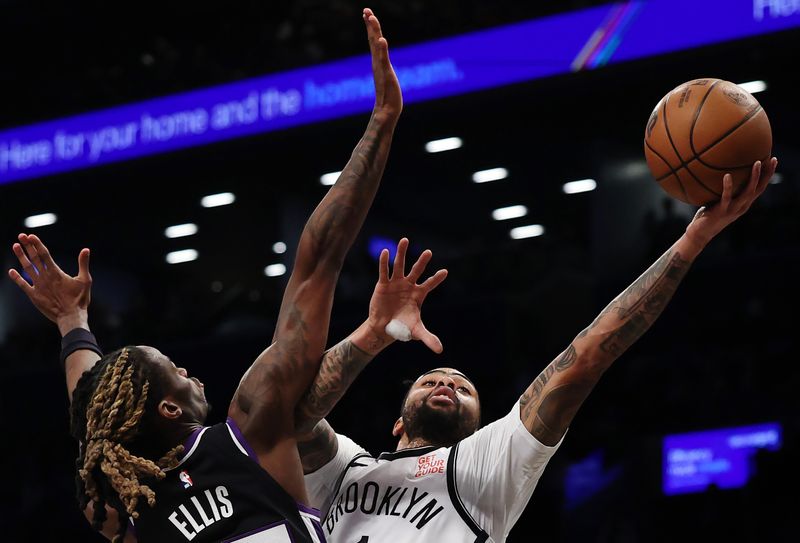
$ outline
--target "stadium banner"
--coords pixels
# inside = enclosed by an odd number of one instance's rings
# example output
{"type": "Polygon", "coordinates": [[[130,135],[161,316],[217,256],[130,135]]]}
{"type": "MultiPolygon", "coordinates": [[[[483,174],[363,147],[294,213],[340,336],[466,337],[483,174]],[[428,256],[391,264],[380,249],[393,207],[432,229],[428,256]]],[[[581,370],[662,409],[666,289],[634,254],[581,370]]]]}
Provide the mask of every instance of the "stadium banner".
{"type": "MultiPolygon", "coordinates": [[[[406,104],[435,99],[617,63],[730,40],[744,38],[800,26],[800,0],[641,0],[606,5],[394,49],[389,52],[402,86],[406,104]]],[[[254,134],[263,133],[369,111],[375,101],[369,54],[318,65],[22,127],[0,131],[0,184],[105,164],[254,134]]]]}

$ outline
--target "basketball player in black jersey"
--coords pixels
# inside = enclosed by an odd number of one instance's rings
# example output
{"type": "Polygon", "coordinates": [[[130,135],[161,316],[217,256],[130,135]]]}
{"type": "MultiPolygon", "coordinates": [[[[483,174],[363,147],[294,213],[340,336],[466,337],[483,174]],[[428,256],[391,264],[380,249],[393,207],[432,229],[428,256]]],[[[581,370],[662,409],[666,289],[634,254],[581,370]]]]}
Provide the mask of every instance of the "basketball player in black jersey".
{"type": "Polygon", "coordinates": [[[226,423],[207,428],[202,427],[208,410],[203,384],[153,347],[130,346],[102,356],[88,327],[87,310],[90,300],[89,250],[84,248],[79,257],[79,275],[71,277],[62,272],[38,237],[21,234],[12,249],[32,282],[31,286],[13,269],[9,275],[44,315],[57,324],[62,335],[62,353],[71,405],[71,431],[79,442],[78,481],[80,503],[92,525],[113,541],[171,542],[274,541],[312,542],[322,540],[312,512],[303,507],[308,503],[295,437],[295,410],[317,372],[325,345],[335,284],[345,256],[363,222],[378,187],[402,105],[401,92],[377,18],[368,8],[363,13],[370,46],[377,99],[366,131],[339,178],[310,217],[300,239],[293,271],[286,287],[272,343],[244,374],[230,405],[226,423]]]}

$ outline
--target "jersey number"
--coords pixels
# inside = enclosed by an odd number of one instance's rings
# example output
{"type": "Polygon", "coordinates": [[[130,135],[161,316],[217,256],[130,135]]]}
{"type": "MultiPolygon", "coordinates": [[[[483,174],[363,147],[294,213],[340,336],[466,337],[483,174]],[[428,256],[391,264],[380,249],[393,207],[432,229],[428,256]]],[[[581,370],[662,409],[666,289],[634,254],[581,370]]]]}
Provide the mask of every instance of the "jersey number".
{"type": "Polygon", "coordinates": [[[357,542],[355,543],[368,543],[369,537],[367,536],[362,536],[362,538],[357,542]]]}

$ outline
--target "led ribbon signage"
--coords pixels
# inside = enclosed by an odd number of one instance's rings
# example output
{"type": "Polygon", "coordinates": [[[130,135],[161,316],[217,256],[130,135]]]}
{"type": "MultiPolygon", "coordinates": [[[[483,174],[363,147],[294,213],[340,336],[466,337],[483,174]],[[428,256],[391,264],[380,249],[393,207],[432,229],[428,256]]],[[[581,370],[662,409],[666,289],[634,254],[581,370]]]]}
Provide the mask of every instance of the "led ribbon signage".
{"type": "MultiPolygon", "coordinates": [[[[747,37],[800,26],[800,0],[648,0],[612,4],[405,47],[392,48],[391,54],[407,104],[556,75],[723,41],[747,37]]],[[[370,110],[375,97],[368,54],[343,60],[108,109],[0,132],[0,183],[37,177],[341,117],[370,110]]]]}

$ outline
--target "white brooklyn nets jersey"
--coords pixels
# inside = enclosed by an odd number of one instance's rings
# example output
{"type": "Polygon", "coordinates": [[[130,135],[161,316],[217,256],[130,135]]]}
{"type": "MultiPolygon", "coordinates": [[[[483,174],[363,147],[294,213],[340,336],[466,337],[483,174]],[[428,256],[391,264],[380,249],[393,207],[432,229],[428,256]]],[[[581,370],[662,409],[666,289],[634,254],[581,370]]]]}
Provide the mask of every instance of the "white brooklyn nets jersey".
{"type": "Polygon", "coordinates": [[[323,530],[329,543],[417,543],[430,541],[438,543],[485,542],[503,542],[528,502],[547,463],[559,446],[547,447],[532,436],[521,422],[517,403],[507,416],[485,427],[452,447],[420,447],[382,454],[376,459],[347,437],[338,434],[338,453],[330,462],[305,478],[312,506],[321,509],[323,530]]]}

